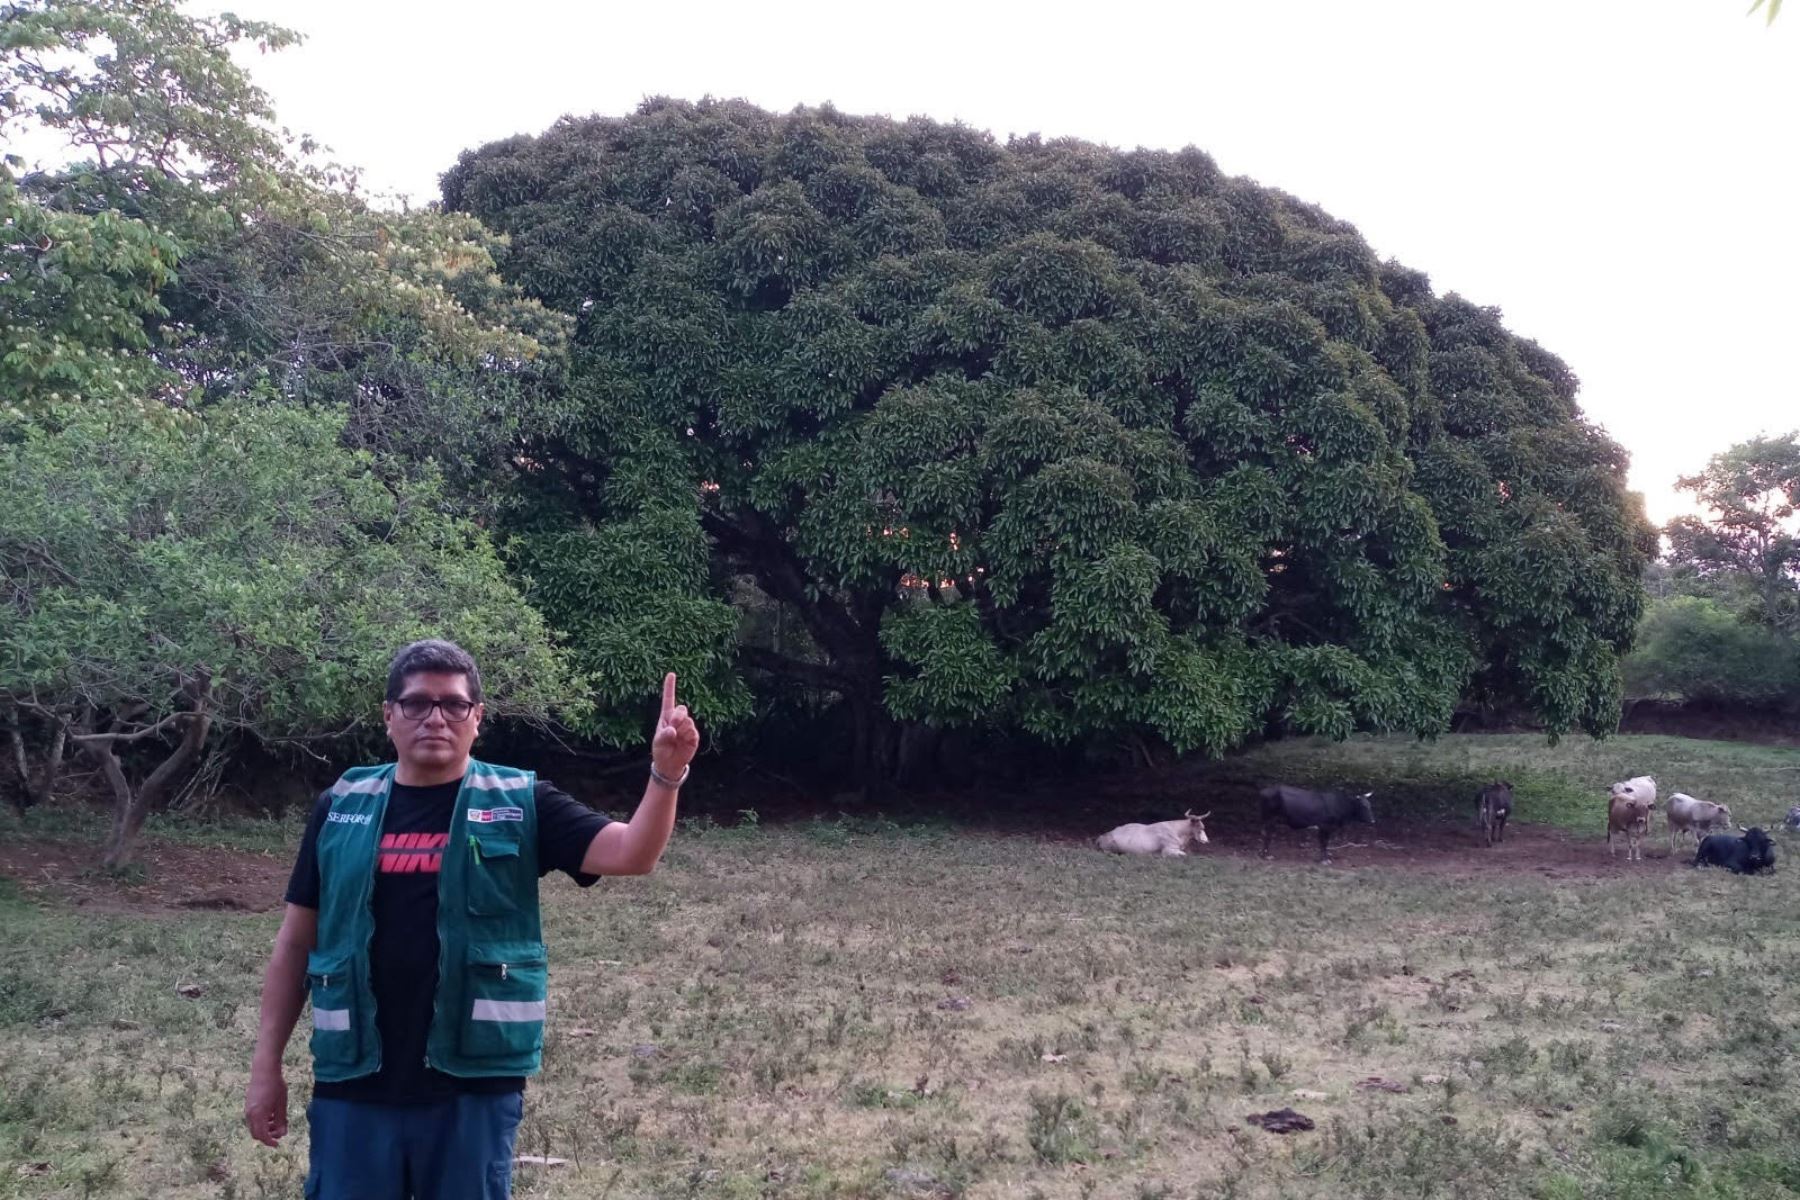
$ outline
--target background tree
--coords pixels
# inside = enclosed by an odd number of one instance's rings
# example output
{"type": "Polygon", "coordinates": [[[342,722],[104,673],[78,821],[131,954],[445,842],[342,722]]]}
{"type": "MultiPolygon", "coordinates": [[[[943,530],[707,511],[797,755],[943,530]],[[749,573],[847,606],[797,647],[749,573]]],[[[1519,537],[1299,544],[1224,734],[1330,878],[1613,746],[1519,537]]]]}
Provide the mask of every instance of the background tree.
{"type": "Polygon", "coordinates": [[[444,514],[441,494],[431,486],[386,473],[369,453],[342,447],[343,417],[282,406],[230,404],[179,421],[146,423],[100,409],[72,415],[55,430],[9,428],[0,443],[0,469],[17,490],[0,519],[0,688],[14,707],[47,722],[100,766],[116,803],[106,865],[127,862],[145,818],[166,799],[215,726],[247,728],[266,739],[312,736],[374,721],[387,659],[407,639],[449,633],[480,657],[496,715],[542,718],[569,698],[570,682],[537,614],[520,599],[480,530],[444,514]]]}
{"type": "Polygon", "coordinates": [[[1709,515],[1679,517],[1666,527],[1668,563],[1675,572],[1708,585],[1717,594],[1740,605],[1753,620],[1790,635],[1800,628],[1800,544],[1794,517],[1800,501],[1800,436],[1791,433],[1778,437],[1759,437],[1736,445],[1711,459],[1701,473],[1680,479],[1679,487],[1693,493],[1709,515]]]}
{"type": "MultiPolygon", "coordinates": [[[[867,779],[892,764],[893,719],[1022,731],[1048,741],[1152,731],[1179,749],[1218,753],[1268,726],[1340,737],[1357,727],[1438,732],[1465,688],[1530,705],[1553,731],[1612,729],[1618,717],[1618,655],[1635,630],[1653,533],[1623,488],[1624,453],[1579,416],[1572,373],[1549,353],[1506,332],[1496,312],[1432,293],[1423,275],[1378,262],[1350,226],[1278,192],[1223,175],[1203,152],[1122,152],[1072,141],[995,140],[960,126],[849,117],[829,108],[778,116],[741,103],[656,101],[626,119],[573,119],[466,154],[443,180],[444,202],[510,235],[503,272],[530,295],[576,318],[565,425],[524,455],[552,530],[655,529],[689,569],[657,576],[666,603],[718,604],[743,580],[793,616],[817,654],[746,646],[743,667],[840,694],[855,716],[857,766],[867,779]]],[[[540,557],[532,574],[549,589],[558,567],[540,557]]]]}
{"type": "Polygon", "coordinates": [[[1654,598],[1646,614],[1639,643],[1627,663],[1626,680],[1631,696],[1753,708],[1789,707],[1800,701],[1800,542],[1796,535],[1796,505],[1800,500],[1800,436],[1790,434],[1746,440],[1711,458],[1702,472],[1679,481],[1702,504],[1704,514],[1677,518],[1665,527],[1668,551],[1646,576],[1654,598]]]}
{"type": "Polygon", "coordinates": [[[241,39],[277,49],[294,35],[235,17],[195,18],[160,0],[9,4],[0,27],[0,129],[66,134],[66,164],[19,180],[13,160],[0,169],[0,389],[0,463],[24,498],[0,512],[0,700],[27,797],[46,794],[69,745],[99,763],[117,802],[107,862],[125,862],[144,819],[169,793],[214,728],[230,725],[266,738],[315,736],[371,720],[387,654],[425,631],[459,638],[485,660],[500,715],[585,714],[579,685],[538,614],[519,596],[487,535],[466,518],[489,510],[483,487],[516,452],[521,423],[550,424],[564,321],[494,278],[491,236],[466,217],[380,212],[362,202],[346,172],[316,163],[274,128],[267,103],[227,53],[241,39]],[[26,742],[43,746],[34,771],[26,742]]]}
{"type": "MultiPolygon", "coordinates": [[[[499,283],[493,274],[492,236],[466,217],[371,208],[358,194],[356,172],[318,159],[314,145],[276,130],[267,98],[229,58],[228,47],[243,40],[272,51],[299,40],[291,31],[230,16],[194,17],[161,0],[42,1],[10,6],[0,41],[0,69],[10,86],[0,103],[0,127],[66,137],[67,164],[22,180],[23,197],[44,214],[106,219],[111,229],[146,231],[165,240],[150,250],[165,268],[139,296],[141,329],[126,320],[119,333],[180,378],[180,403],[190,407],[251,391],[288,402],[345,406],[350,440],[465,474],[506,457],[521,424],[555,422],[546,376],[554,374],[566,321],[499,283]]],[[[53,254],[63,241],[42,228],[32,283],[54,289],[65,285],[53,254]]],[[[140,382],[125,391],[147,399],[140,382]]]]}
{"type": "Polygon", "coordinates": [[[15,112],[70,135],[93,156],[64,171],[25,180],[32,198],[47,211],[129,215],[179,240],[182,268],[157,289],[147,324],[150,352],[182,381],[180,404],[193,406],[236,394],[346,410],[345,442],[432,467],[459,509],[510,530],[500,547],[532,601],[573,638],[571,645],[599,700],[581,729],[604,739],[630,742],[641,736],[641,704],[671,667],[682,673],[688,703],[716,725],[745,715],[749,698],[730,661],[737,618],[716,599],[697,528],[635,507],[597,521],[571,511],[535,479],[545,464],[521,451],[558,436],[567,424],[562,349],[570,318],[523,296],[494,275],[495,238],[467,215],[373,209],[360,198],[355,172],[316,160],[309,142],[292,143],[276,129],[267,99],[227,57],[223,48],[245,38],[272,49],[294,41],[290,32],[233,17],[191,18],[166,2],[42,0],[25,6],[9,41],[15,112]]]}
{"type": "Polygon", "coordinates": [[[1790,702],[1800,693],[1800,649],[1792,638],[1766,626],[1747,621],[1723,603],[1702,596],[1676,595],[1654,601],[1646,614],[1638,645],[1625,663],[1628,695],[1734,707],[1767,708],[1790,702]]]}

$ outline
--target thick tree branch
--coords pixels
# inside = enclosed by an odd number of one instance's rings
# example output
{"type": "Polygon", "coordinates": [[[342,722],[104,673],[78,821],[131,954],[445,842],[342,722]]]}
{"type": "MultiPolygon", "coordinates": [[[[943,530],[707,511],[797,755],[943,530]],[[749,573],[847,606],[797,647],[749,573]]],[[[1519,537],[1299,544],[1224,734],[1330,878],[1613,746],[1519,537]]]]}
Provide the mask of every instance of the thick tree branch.
{"type": "Polygon", "coordinates": [[[128,743],[155,736],[180,723],[190,721],[202,714],[197,711],[184,710],[174,713],[151,725],[128,732],[113,731],[94,733],[80,733],[73,735],[73,740],[82,745],[128,743]]]}
{"type": "Polygon", "coordinates": [[[828,595],[809,596],[804,565],[791,545],[762,513],[746,506],[728,514],[703,510],[703,527],[717,539],[725,551],[742,562],[771,597],[794,606],[814,638],[840,663],[870,659],[874,630],[864,628],[844,606],[828,595]]]}
{"type": "Polygon", "coordinates": [[[114,795],[115,801],[115,832],[132,804],[133,791],[118,758],[107,745],[84,747],[98,764],[114,795]]]}
{"type": "Polygon", "coordinates": [[[103,861],[108,868],[118,868],[131,860],[137,838],[148,814],[161,800],[181,771],[185,770],[201,750],[212,725],[211,705],[213,682],[210,675],[204,675],[190,689],[194,708],[177,716],[188,718],[181,741],[140,786],[133,788],[113,748],[116,740],[94,735],[91,715],[79,736],[81,747],[98,762],[115,795],[115,812],[112,831],[103,861]]]}
{"type": "Polygon", "coordinates": [[[146,811],[160,802],[162,796],[179,773],[197,757],[208,735],[211,725],[210,697],[211,681],[209,677],[204,681],[195,698],[195,707],[183,737],[174,752],[159,765],[139,789],[137,805],[146,811]]]}
{"type": "Polygon", "coordinates": [[[761,647],[741,646],[738,651],[738,657],[745,665],[771,673],[805,681],[834,691],[845,692],[853,687],[853,680],[843,672],[828,665],[805,662],[761,647]]]}

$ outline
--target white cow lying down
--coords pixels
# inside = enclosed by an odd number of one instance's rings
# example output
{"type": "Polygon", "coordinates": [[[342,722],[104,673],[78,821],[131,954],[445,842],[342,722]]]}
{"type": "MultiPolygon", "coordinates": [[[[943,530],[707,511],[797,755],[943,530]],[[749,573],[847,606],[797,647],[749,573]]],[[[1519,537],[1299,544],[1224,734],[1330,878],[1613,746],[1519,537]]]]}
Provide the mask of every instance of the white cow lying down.
{"type": "Polygon", "coordinates": [[[1116,853],[1141,855],[1186,856],[1189,846],[1196,848],[1209,842],[1202,822],[1210,813],[1195,815],[1189,810],[1184,818],[1150,824],[1132,823],[1122,825],[1095,839],[1096,846],[1101,850],[1116,853]]]}

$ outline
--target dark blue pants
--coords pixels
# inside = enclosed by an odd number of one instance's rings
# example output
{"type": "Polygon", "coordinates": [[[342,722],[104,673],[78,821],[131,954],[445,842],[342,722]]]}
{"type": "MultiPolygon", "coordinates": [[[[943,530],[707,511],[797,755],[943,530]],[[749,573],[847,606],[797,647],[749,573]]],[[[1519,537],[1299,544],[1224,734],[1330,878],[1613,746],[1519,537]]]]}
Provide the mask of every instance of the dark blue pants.
{"type": "Polygon", "coordinates": [[[388,1105],[314,1097],[307,1110],[310,1133],[310,1167],[304,1193],[307,1200],[508,1200],[510,1189],[514,1141],[522,1115],[522,1092],[493,1095],[465,1095],[429,1105],[388,1105]]]}

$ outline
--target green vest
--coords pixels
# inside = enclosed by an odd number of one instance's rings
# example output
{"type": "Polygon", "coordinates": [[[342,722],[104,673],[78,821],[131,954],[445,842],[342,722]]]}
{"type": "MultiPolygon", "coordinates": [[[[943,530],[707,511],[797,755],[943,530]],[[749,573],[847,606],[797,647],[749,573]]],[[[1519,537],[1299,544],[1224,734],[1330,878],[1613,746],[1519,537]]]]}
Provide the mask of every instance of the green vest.
{"type": "MultiPolygon", "coordinates": [[[[539,916],[535,774],[471,760],[457,796],[438,881],[438,976],[425,1064],[455,1077],[516,1076],[536,1073],[540,1066],[547,993],[547,963],[539,916]]],[[[369,1075],[382,1066],[368,956],[374,928],[371,904],[383,822],[395,768],[391,764],[348,770],[329,792],[331,808],[317,838],[320,885],[317,946],[307,964],[313,1019],[311,1042],[315,1080],[338,1081],[369,1075]]]]}

